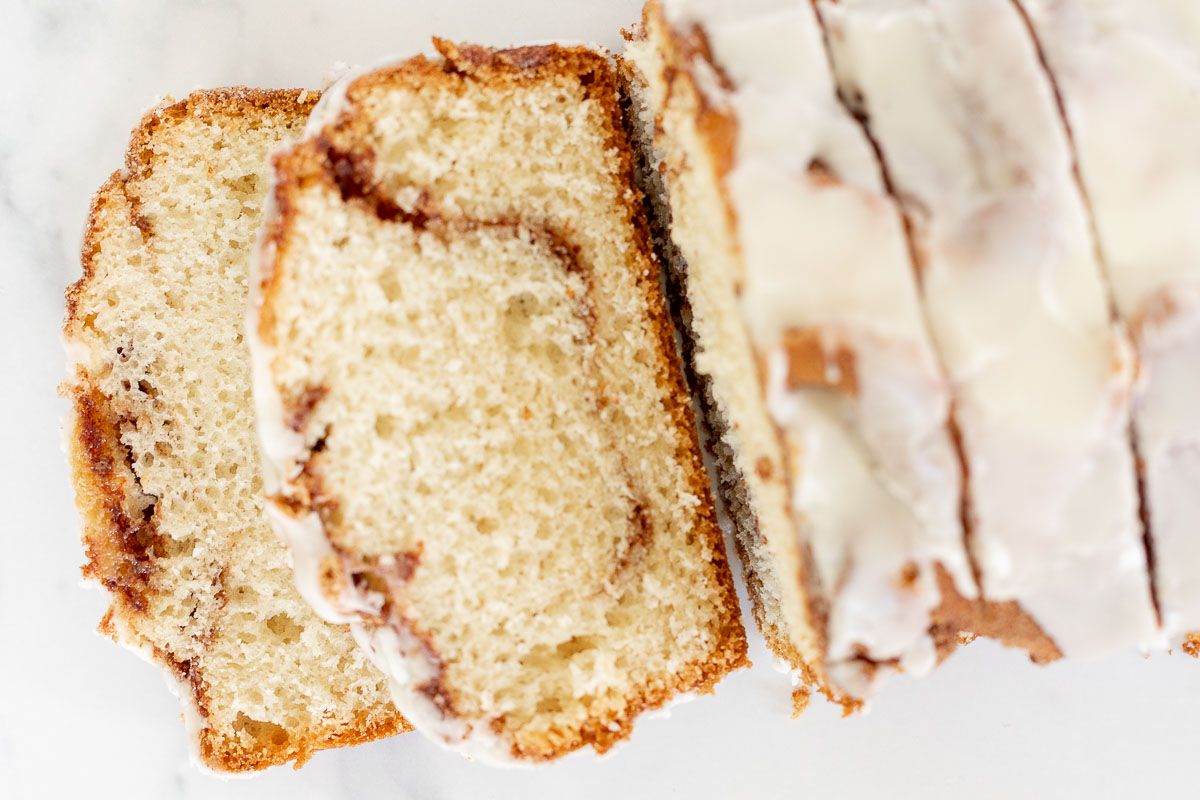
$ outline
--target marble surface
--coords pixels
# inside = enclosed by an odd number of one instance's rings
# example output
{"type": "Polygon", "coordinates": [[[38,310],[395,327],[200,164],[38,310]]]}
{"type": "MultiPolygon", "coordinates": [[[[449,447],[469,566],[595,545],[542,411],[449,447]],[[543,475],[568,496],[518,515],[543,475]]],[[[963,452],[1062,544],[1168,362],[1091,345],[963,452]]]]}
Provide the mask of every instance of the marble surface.
{"type": "Polygon", "coordinates": [[[618,28],[637,17],[636,0],[526,0],[463,2],[428,0],[164,0],[0,0],[0,155],[0,416],[5,422],[0,484],[0,798],[260,798],[815,797],[1109,797],[1176,792],[1192,785],[1200,719],[1200,664],[1182,656],[1144,659],[1135,654],[1103,663],[1033,668],[1020,656],[984,642],[970,646],[925,681],[895,680],[867,716],[846,720],[818,702],[799,721],[788,720],[788,685],[754,638],[755,668],[728,678],[715,695],[674,708],[668,718],[644,719],[629,744],[602,760],[585,753],[543,770],[498,771],[465,762],[414,735],[318,755],[301,772],[280,768],[252,780],[223,782],[189,767],[177,705],[154,668],[92,633],[104,598],[78,586],[82,553],[58,433],[63,404],[54,394],[64,368],[58,340],[63,287],[77,276],[80,230],[90,193],[119,164],[128,130],[155,96],[211,85],[314,86],[335,61],[364,62],[425,49],[431,33],[498,44],[569,37],[616,45],[618,28]]]}

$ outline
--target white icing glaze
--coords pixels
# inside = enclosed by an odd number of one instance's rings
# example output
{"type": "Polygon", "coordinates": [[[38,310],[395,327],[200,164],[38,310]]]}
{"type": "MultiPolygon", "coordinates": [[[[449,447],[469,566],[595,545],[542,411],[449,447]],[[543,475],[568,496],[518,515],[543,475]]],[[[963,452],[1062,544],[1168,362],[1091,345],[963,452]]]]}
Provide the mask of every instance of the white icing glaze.
{"type": "Polygon", "coordinates": [[[1159,642],[1149,591],[1128,430],[1132,372],[1131,353],[1123,329],[1112,325],[1101,271],[1072,169],[1068,140],[1032,40],[1011,0],[848,0],[838,3],[821,0],[820,4],[844,97],[861,98],[925,258],[923,287],[927,315],[956,393],[958,416],[970,469],[974,552],[989,600],[1018,600],[1067,656],[1094,656],[1133,645],[1159,642]]]}
{"type": "Polygon", "coordinates": [[[1140,450],[1143,459],[1156,559],[1156,582],[1165,631],[1178,645],[1188,633],[1200,630],[1200,584],[1195,577],[1200,566],[1200,536],[1196,535],[1200,512],[1200,400],[1200,289],[1177,287],[1171,292],[1178,310],[1174,316],[1143,329],[1140,341],[1142,379],[1139,383],[1138,431],[1140,450]]]}
{"type": "Polygon", "coordinates": [[[513,757],[511,744],[480,723],[472,724],[461,718],[446,714],[420,687],[425,683],[437,679],[442,666],[430,659],[423,643],[401,626],[385,625],[373,629],[356,631],[356,637],[361,643],[366,641],[374,662],[382,667],[387,675],[393,700],[410,724],[432,737],[434,741],[471,759],[495,766],[530,767],[531,763],[513,757]]]}
{"type": "MultiPolygon", "coordinates": [[[[245,328],[245,339],[251,364],[251,379],[257,438],[259,443],[265,496],[270,497],[279,494],[283,481],[296,477],[305,452],[303,437],[284,422],[284,404],[270,372],[275,350],[258,336],[262,282],[265,278],[265,266],[274,262],[276,245],[263,238],[268,228],[264,225],[260,232],[249,267],[249,288],[245,328]]],[[[264,203],[263,220],[273,219],[278,213],[274,172],[264,203]]]]}
{"type": "Polygon", "coordinates": [[[1200,628],[1200,534],[1200,380],[1200,127],[1200,3],[1189,0],[1022,0],[1057,82],[1074,137],[1081,175],[1090,200],[1117,307],[1137,335],[1140,369],[1135,419],[1145,474],[1157,568],[1156,580],[1165,630],[1174,637],[1200,628]]]}
{"type": "Polygon", "coordinates": [[[945,566],[962,595],[976,597],[959,519],[960,468],[947,427],[949,393],[926,332],[900,215],[887,198],[877,160],[859,126],[837,101],[818,22],[809,4],[798,0],[757,0],[749,7],[705,0],[666,2],[667,17],[678,27],[700,23],[718,65],[736,88],[728,93],[701,60],[692,69],[709,101],[734,111],[739,125],[734,165],[725,182],[737,213],[744,268],[743,312],[758,350],[768,357],[767,403],[787,442],[800,535],[810,542],[830,606],[826,672],[842,691],[865,698],[876,672],[854,656],[861,653],[878,662],[898,660],[907,672],[922,674],[935,664],[929,612],[941,602],[932,565],[945,566]],[[840,348],[853,354],[857,392],[837,391],[821,386],[788,387],[788,360],[781,344],[788,329],[817,331],[824,344],[828,382],[841,380],[833,351],[840,348]],[[901,580],[910,564],[919,569],[911,583],[901,580]]]}
{"type": "Polygon", "coordinates": [[[267,516],[274,530],[288,550],[295,582],[301,595],[323,619],[336,623],[349,623],[378,615],[382,600],[376,596],[356,591],[348,581],[340,586],[336,595],[330,596],[322,585],[320,578],[322,567],[329,558],[340,558],[328,540],[319,517],[314,511],[296,517],[273,497],[266,502],[267,516]]]}
{"type": "Polygon", "coordinates": [[[347,92],[350,86],[356,79],[369,72],[400,63],[402,59],[392,58],[383,63],[378,64],[374,67],[350,66],[340,62],[336,63],[326,75],[326,87],[317,103],[310,113],[303,136],[307,138],[318,136],[326,127],[335,125],[348,108],[347,92]]]}
{"type": "Polygon", "coordinates": [[[1138,388],[1138,423],[1158,564],[1157,580],[1165,627],[1175,637],[1200,627],[1200,588],[1194,580],[1194,566],[1200,563],[1200,538],[1194,535],[1195,520],[1200,519],[1200,498],[1194,489],[1200,479],[1200,317],[1200,246],[1193,231],[1200,216],[1200,154],[1195,146],[1200,124],[1200,6],[1168,1],[1099,4],[1078,1],[1051,6],[1038,2],[1026,4],[1056,73],[1075,135],[1082,174],[1093,204],[1102,245],[1120,310],[1140,329],[1141,378],[1138,388]]]}
{"type": "Polygon", "coordinates": [[[94,348],[90,347],[84,342],[69,336],[62,332],[60,336],[60,342],[66,357],[66,364],[68,379],[74,379],[81,370],[86,374],[98,359],[94,348]]]}

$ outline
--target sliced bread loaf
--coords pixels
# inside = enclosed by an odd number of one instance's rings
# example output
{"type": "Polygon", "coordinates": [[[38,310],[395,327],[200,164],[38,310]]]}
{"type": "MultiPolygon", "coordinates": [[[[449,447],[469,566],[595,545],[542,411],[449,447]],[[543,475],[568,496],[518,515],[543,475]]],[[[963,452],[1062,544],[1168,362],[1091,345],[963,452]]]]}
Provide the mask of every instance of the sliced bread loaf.
{"type": "Polygon", "coordinates": [[[1072,148],[1034,38],[1013,0],[898,0],[819,0],[841,93],[871,131],[910,227],[921,270],[924,302],[933,335],[954,389],[968,482],[970,541],[985,603],[977,631],[1026,648],[1036,660],[1103,655],[1161,643],[1151,590],[1131,418],[1136,360],[1126,328],[1117,316],[1079,185],[1072,148]]]}
{"type": "Polygon", "coordinates": [[[65,335],[72,371],[64,389],[72,404],[67,440],[88,561],[83,573],[109,590],[112,599],[100,630],[160,664],[178,687],[193,743],[204,766],[223,772],[253,770],[293,760],[302,764],[314,750],[365,741],[407,729],[389,700],[382,678],[358,650],[346,628],[321,621],[296,593],[285,553],[265,519],[250,394],[250,366],[243,335],[248,271],[268,183],[268,152],[299,132],[316,98],[311,92],[236,90],[203,91],[151,111],[133,132],[125,166],[96,194],[83,247],[83,277],[68,290],[65,335]]]}
{"type": "Polygon", "coordinates": [[[860,126],[838,101],[817,17],[809,4],[792,0],[759,0],[751,8],[696,0],[666,4],[650,1],[624,52],[645,138],[656,168],[648,171],[666,199],[660,211],[676,249],[671,271],[723,486],[748,570],[756,615],[771,648],[810,686],[819,687],[851,708],[888,669],[921,674],[958,643],[962,600],[977,594],[964,543],[961,519],[961,473],[952,430],[949,390],[928,335],[901,215],[887,197],[879,162],[860,126]]]}
{"type": "Polygon", "coordinates": [[[1027,650],[1037,662],[1155,644],[1160,640],[1147,568],[1130,413],[1134,363],[1123,321],[1115,317],[1055,96],[1018,4],[1005,0],[816,0],[760,0],[736,6],[717,0],[651,0],[626,52],[666,194],[683,317],[725,487],[747,559],[757,615],[773,649],[813,684],[861,697],[882,665],[920,673],[963,635],[986,635],[1027,650]]]}
{"type": "Polygon", "coordinates": [[[627,735],[637,714],[688,692],[708,691],[727,671],[746,664],[746,645],[638,193],[613,64],[590,49],[549,46],[497,51],[436,41],[441,58],[417,58],[347,80],[330,92],[306,139],[276,157],[276,212],[268,219],[253,324],[256,402],[268,465],[271,514],[292,548],[305,596],[330,619],[352,621],[391,679],[397,704],[419,731],[467,753],[494,762],[547,760],[588,744],[602,752],[627,735]]]}
{"type": "Polygon", "coordinates": [[[1195,231],[1200,215],[1200,59],[1200,4],[1165,0],[1021,0],[1056,84],[1076,150],[1080,177],[1088,199],[1117,310],[1130,330],[1139,364],[1133,405],[1157,593],[1163,628],[1174,644],[1200,656],[1200,583],[1194,578],[1200,565],[1200,541],[1195,526],[1200,517],[1200,459],[1200,240],[1195,231]],[[1130,142],[1147,142],[1153,146],[1130,146],[1130,142]]]}

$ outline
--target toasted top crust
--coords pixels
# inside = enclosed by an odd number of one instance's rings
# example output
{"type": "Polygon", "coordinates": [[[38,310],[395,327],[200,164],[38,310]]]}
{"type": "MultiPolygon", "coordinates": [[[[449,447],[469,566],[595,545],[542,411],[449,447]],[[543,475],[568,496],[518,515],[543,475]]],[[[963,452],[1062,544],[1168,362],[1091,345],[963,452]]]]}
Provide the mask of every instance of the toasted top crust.
{"type": "MultiPolygon", "coordinates": [[[[268,224],[258,285],[255,392],[270,470],[280,481],[272,511],[297,556],[297,571],[308,573],[316,603],[331,617],[359,619],[380,659],[398,679],[396,701],[418,728],[450,744],[492,760],[548,760],[588,744],[603,752],[628,733],[637,714],[685,691],[708,691],[727,671],[746,664],[744,635],[698,449],[688,396],[675,358],[673,332],[665,310],[639,197],[633,187],[633,155],[625,132],[613,67],[605,56],[583,48],[537,47],[498,51],[434,40],[444,61],[420,57],[362,75],[329,92],[342,102],[315,112],[309,138],[277,157],[276,213],[268,224]],[[432,607],[453,607],[476,588],[466,575],[439,597],[420,587],[428,574],[437,577],[438,537],[453,532],[366,523],[365,496],[380,506],[389,494],[405,494],[415,477],[393,471],[384,493],[378,473],[349,481],[348,450],[371,462],[380,445],[349,438],[361,412],[387,404],[354,388],[350,359],[326,357],[317,351],[360,352],[355,333],[391,313],[370,282],[358,287],[363,273],[377,268],[356,255],[354,274],[315,281],[327,259],[313,257],[314,248],[340,239],[337,249],[358,247],[366,232],[400,264],[421,246],[431,261],[443,247],[463,247],[481,229],[495,230],[497,251],[511,234],[543,242],[587,288],[571,290],[584,302],[599,378],[596,419],[626,413],[621,404],[645,410],[654,458],[612,446],[592,451],[602,462],[621,454],[638,519],[613,560],[621,587],[638,586],[638,578],[674,580],[656,563],[671,549],[700,586],[702,623],[679,634],[704,645],[665,643],[687,660],[654,675],[635,664],[616,671],[641,675],[616,697],[607,687],[605,672],[588,711],[572,717],[581,701],[569,699],[567,712],[546,707],[517,725],[523,706],[504,713],[506,684],[494,686],[498,699],[485,703],[445,634],[448,625],[470,632],[478,612],[431,624],[432,607]],[[605,144],[584,166],[534,172],[502,145],[468,153],[476,138],[457,137],[453,109],[435,131],[401,147],[382,131],[390,121],[416,122],[439,97],[456,98],[459,110],[517,101],[546,86],[562,88],[564,111],[605,144]],[[472,171],[500,167],[525,188],[569,168],[582,170],[601,187],[573,219],[568,201],[525,202],[517,189],[489,182],[472,171]],[[305,293],[339,292],[347,283],[358,307],[346,311],[351,333],[310,319],[322,310],[305,293]],[[639,362],[626,364],[633,378],[620,377],[616,342],[628,334],[639,362]],[[655,468],[671,476],[671,495],[648,497],[644,485],[655,468]],[[663,520],[675,512],[688,517],[686,529],[663,520]],[[362,313],[362,304],[378,302],[376,319],[362,313]],[[408,111],[387,104],[399,98],[413,101],[408,111]],[[696,506],[684,512],[676,504],[689,495],[696,506]],[[420,173],[425,162],[436,162],[435,175],[420,173]],[[636,310],[614,312],[618,299],[636,310]],[[651,406],[639,394],[653,392],[651,406]]],[[[525,656],[507,631],[485,640],[496,649],[497,668],[525,656]]],[[[595,647],[579,635],[539,656],[544,661],[569,659],[595,647]]],[[[666,607],[637,617],[648,631],[684,616],[666,607]]],[[[478,111],[481,140],[496,133],[502,110],[478,111]]],[[[519,514],[480,523],[499,537],[525,517],[519,514]]],[[[382,377],[392,362],[371,361],[383,399],[398,391],[382,377]]],[[[562,672],[546,665],[525,671],[530,685],[562,672]]],[[[557,123],[556,119],[513,116],[511,126],[557,123]]],[[[373,334],[372,354],[391,341],[373,334]]],[[[421,351],[445,345],[435,333],[421,351]]],[[[413,307],[411,324],[419,327],[421,310],[413,307]]],[[[574,524],[573,514],[561,517],[564,529],[574,524]]],[[[610,485],[611,500],[626,502],[610,485]]]]}
{"type": "Polygon", "coordinates": [[[193,743],[204,766],[220,772],[252,771],[294,760],[299,767],[316,749],[354,744],[408,729],[388,700],[382,682],[359,656],[347,632],[325,624],[307,610],[283,577],[283,555],[251,494],[238,488],[258,482],[248,411],[237,414],[238,398],[249,396],[249,366],[240,346],[245,283],[237,278],[253,240],[263,192],[255,189],[268,149],[301,127],[317,97],[313,92],[230,88],[195,93],[181,102],[166,102],[147,114],[132,133],[124,169],[114,173],[94,197],[82,249],[82,277],[67,290],[64,338],[71,364],[63,391],[72,402],[67,444],[87,557],[83,575],[105,587],[112,597],[100,631],[162,665],[178,685],[193,743]],[[213,225],[228,224],[226,247],[207,262],[191,256],[195,272],[176,263],[189,231],[160,204],[168,192],[160,184],[189,157],[200,171],[189,173],[215,198],[245,205],[214,208],[213,225]],[[195,452],[195,424],[209,404],[235,414],[210,422],[216,432],[205,440],[215,453],[195,452]],[[298,685],[314,670],[335,684],[320,702],[311,688],[298,685]],[[205,319],[213,329],[211,342],[190,325],[189,318],[205,319]],[[210,350],[229,355],[216,363],[225,374],[210,378],[210,350]],[[249,558],[262,558],[263,575],[244,571],[249,558]],[[330,659],[343,665],[345,675],[319,666],[330,659]],[[196,365],[196,375],[184,374],[176,359],[196,365]],[[228,177],[222,172],[235,162],[244,172],[228,177]]]}

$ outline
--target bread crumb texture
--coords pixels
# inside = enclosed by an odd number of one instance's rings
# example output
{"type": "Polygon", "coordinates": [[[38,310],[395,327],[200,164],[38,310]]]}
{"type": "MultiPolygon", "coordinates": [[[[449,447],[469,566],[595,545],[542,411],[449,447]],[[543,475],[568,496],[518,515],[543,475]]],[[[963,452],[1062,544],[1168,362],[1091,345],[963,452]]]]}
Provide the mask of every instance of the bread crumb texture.
{"type": "Polygon", "coordinates": [[[300,132],[312,105],[313,93],[232,89],[201,92],[151,111],[133,132],[125,169],[114,174],[94,199],[84,245],[82,278],[68,290],[65,334],[73,371],[64,387],[74,406],[68,425],[68,447],[87,556],[84,574],[109,589],[112,602],[100,629],[161,663],[180,683],[185,705],[198,712],[200,761],[215,771],[251,771],[294,760],[299,767],[316,749],[352,744],[399,732],[407,727],[390,702],[384,681],[357,648],[346,629],[318,619],[295,591],[285,551],[266,524],[251,405],[249,358],[243,338],[248,271],[269,182],[268,151],[300,132]]]}
{"type": "Polygon", "coordinates": [[[437,672],[417,689],[448,719],[501,743],[505,756],[544,761],[588,744],[602,752],[627,735],[637,714],[682,692],[707,691],[728,671],[747,664],[744,636],[641,205],[613,65],[604,55],[582,48],[541,47],[494,51],[437,41],[443,60],[419,58],[360,77],[348,88],[344,110],[319,133],[277,158],[277,218],[268,228],[258,335],[270,351],[271,381],[307,447],[301,476],[285,487],[289,503],[316,513],[355,586],[383,599],[382,620],[423,644],[419,656],[437,672]]]}

